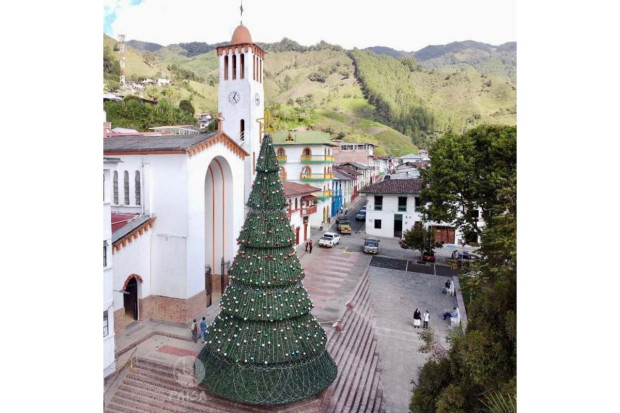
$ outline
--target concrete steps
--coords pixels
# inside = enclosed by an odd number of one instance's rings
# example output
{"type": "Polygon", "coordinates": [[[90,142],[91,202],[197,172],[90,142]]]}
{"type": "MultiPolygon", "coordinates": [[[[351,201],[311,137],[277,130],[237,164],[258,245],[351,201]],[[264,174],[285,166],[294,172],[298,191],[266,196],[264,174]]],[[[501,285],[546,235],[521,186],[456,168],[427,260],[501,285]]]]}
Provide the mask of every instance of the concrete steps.
{"type": "Polygon", "coordinates": [[[338,366],[339,372],[337,379],[331,387],[333,394],[327,412],[331,413],[350,412],[366,412],[381,411],[380,375],[377,369],[378,360],[377,343],[374,337],[373,318],[374,314],[370,304],[369,277],[366,273],[358,284],[350,301],[352,308],[347,308],[341,322],[342,330],[333,332],[329,337],[327,345],[331,355],[338,366]]]}

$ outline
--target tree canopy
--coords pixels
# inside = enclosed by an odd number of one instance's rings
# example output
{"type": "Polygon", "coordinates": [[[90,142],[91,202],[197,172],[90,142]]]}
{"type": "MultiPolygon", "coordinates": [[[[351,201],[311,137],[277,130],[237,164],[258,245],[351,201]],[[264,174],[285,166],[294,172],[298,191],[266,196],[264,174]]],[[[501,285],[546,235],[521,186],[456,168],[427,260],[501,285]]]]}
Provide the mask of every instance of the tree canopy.
{"type": "Polygon", "coordinates": [[[423,367],[411,401],[411,410],[419,413],[485,411],[499,405],[507,412],[516,411],[516,190],[516,131],[515,127],[481,126],[461,136],[449,134],[439,139],[431,149],[431,166],[422,174],[428,186],[422,191],[423,202],[432,202],[424,214],[430,219],[456,222],[460,228],[472,228],[481,235],[481,251],[484,258],[474,271],[459,276],[467,312],[468,324],[465,334],[454,338],[445,358],[428,361],[423,367]],[[481,208],[486,227],[478,227],[478,218],[467,212],[475,208],[481,208]]]}
{"type": "Polygon", "coordinates": [[[195,124],[196,120],[187,112],[175,106],[167,100],[163,99],[159,101],[157,105],[153,106],[143,102],[138,98],[129,96],[125,98],[122,102],[109,101],[104,103],[104,108],[106,112],[108,121],[111,122],[113,127],[119,127],[132,128],[141,131],[148,131],[150,128],[160,126],[186,124],[195,124]]]}

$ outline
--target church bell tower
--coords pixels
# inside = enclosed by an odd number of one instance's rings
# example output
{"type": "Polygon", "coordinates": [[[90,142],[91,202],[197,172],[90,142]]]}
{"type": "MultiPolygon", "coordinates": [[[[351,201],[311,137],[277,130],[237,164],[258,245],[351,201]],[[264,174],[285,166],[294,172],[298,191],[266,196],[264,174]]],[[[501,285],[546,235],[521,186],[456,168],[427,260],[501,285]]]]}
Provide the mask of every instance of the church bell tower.
{"type": "Polygon", "coordinates": [[[255,169],[262,139],[262,124],[264,111],[263,63],[265,52],[257,45],[253,43],[249,30],[241,23],[235,30],[229,45],[217,47],[219,63],[218,111],[223,116],[222,127],[224,132],[250,154],[245,160],[244,183],[244,201],[247,201],[255,174],[255,169]]]}

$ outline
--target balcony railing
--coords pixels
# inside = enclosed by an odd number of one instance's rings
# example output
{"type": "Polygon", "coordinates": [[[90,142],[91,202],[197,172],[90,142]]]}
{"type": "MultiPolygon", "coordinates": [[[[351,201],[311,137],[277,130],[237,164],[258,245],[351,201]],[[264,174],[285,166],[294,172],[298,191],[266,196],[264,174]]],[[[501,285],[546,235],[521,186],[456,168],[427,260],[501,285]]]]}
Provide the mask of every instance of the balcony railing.
{"type": "Polygon", "coordinates": [[[333,173],[317,174],[302,174],[304,173],[300,174],[300,180],[305,181],[320,181],[329,180],[333,179],[333,173]]]}
{"type": "Polygon", "coordinates": [[[287,155],[277,155],[277,162],[281,164],[282,163],[286,163],[287,161],[287,155]]]}
{"type": "Polygon", "coordinates": [[[317,198],[318,198],[321,200],[323,200],[333,196],[333,191],[331,190],[326,190],[328,191],[323,191],[316,194],[317,198]]]}
{"type": "Polygon", "coordinates": [[[335,157],[328,155],[302,155],[301,158],[301,163],[331,163],[335,162],[335,157]]]}
{"type": "Polygon", "coordinates": [[[313,205],[309,206],[301,207],[300,211],[300,215],[303,216],[307,216],[313,213],[317,212],[317,205],[313,205]]]}
{"type": "Polygon", "coordinates": [[[406,212],[407,208],[407,206],[405,205],[398,205],[398,211],[405,212],[406,212]]]}
{"type": "Polygon", "coordinates": [[[382,204],[375,204],[374,206],[374,210],[377,211],[382,211],[382,204]]]}

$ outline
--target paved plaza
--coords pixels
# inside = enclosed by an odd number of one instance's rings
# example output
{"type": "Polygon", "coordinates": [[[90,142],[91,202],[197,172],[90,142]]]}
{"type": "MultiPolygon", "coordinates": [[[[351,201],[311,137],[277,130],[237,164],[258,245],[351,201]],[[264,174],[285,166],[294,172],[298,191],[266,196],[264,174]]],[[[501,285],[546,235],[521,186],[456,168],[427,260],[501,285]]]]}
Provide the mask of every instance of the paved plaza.
{"type": "Polygon", "coordinates": [[[375,314],[375,331],[378,341],[379,363],[384,399],[384,408],[387,413],[396,413],[407,412],[413,388],[412,380],[417,380],[419,370],[427,360],[427,354],[419,353],[418,349],[424,344],[416,332],[423,330],[413,328],[413,312],[417,306],[422,313],[428,309],[431,315],[429,324],[435,331],[438,337],[439,344],[447,348],[446,338],[450,329],[450,322],[442,320],[441,316],[445,311],[450,310],[456,305],[456,298],[441,293],[446,277],[395,270],[384,268],[370,267],[369,272],[370,277],[371,301],[375,314]]]}

